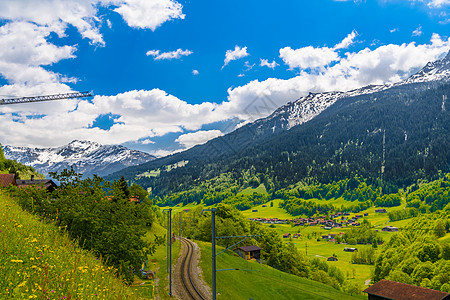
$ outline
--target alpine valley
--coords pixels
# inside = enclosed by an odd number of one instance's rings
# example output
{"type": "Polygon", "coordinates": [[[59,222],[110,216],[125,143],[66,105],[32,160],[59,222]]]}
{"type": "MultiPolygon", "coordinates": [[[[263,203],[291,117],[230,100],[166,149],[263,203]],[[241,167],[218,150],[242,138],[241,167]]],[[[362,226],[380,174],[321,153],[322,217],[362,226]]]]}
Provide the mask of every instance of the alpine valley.
{"type": "Polygon", "coordinates": [[[83,174],[86,178],[95,174],[100,176],[104,176],[130,166],[141,164],[155,159],[155,157],[147,153],[129,149],[123,146],[117,145],[102,145],[94,142],[73,140],[70,144],[55,148],[38,148],[16,147],[6,145],[3,150],[6,159],[15,160],[23,164],[33,167],[39,172],[46,175],[50,172],[60,172],[71,167],[77,172],[83,174]]]}

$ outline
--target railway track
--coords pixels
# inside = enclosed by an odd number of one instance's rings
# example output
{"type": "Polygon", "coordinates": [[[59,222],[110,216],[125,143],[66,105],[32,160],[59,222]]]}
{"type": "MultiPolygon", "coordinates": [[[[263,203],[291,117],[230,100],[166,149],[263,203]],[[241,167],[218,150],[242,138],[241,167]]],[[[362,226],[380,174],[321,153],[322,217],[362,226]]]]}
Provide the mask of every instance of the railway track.
{"type": "Polygon", "coordinates": [[[182,298],[183,299],[206,300],[206,298],[202,293],[195,283],[194,276],[199,276],[195,274],[197,273],[192,272],[193,267],[192,262],[192,258],[194,250],[194,244],[189,240],[184,238],[180,238],[181,242],[183,245],[183,256],[181,259],[181,272],[178,272],[181,278],[177,278],[183,283],[180,285],[183,289],[182,293],[184,294],[182,298]]]}

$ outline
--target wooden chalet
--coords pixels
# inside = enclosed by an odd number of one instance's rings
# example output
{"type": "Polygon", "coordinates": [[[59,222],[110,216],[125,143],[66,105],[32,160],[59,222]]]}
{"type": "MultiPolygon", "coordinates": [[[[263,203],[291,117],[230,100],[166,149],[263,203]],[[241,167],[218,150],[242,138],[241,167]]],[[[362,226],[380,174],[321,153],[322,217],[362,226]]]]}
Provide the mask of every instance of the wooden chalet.
{"type": "Polygon", "coordinates": [[[234,250],[238,255],[247,260],[254,259],[258,260],[259,262],[260,256],[260,252],[261,248],[257,246],[253,245],[249,246],[238,247],[238,248],[234,250]]]}
{"type": "Polygon", "coordinates": [[[284,235],[283,233],[283,238],[288,238],[292,235],[289,233],[285,233],[284,235]]]}
{"type": "Polygon", "coordinates": [[[3,188],[8,187],[11,185],[15,186],[17,185],[15,177],[15,174],[0,174],[0,188],[3,188]]]}
{"type": "Polygon", "coordinates": [[[370,287],[363,291],[368,294],[368,299],[371,300],[428,300],[450,300],[450,293],[434,290],[426,288],[393,281],[387,280],[381,280],[370,287]]]}
{"type": "Polygon", "coordinates": [[[32,175],[30,180],[17,180],[16,182],[18,187],[28,187],[32,186],[38,188],[43,188],[50,192],[51,192],[57,188],[57,186],[52,180],[48,179],[36,180],[33,175],[32,175]]]}
{"type": "Polygon", "coordinates": [[[375,212],[378,213],[387,213],[386,209],[376,209],[375,212]]]}

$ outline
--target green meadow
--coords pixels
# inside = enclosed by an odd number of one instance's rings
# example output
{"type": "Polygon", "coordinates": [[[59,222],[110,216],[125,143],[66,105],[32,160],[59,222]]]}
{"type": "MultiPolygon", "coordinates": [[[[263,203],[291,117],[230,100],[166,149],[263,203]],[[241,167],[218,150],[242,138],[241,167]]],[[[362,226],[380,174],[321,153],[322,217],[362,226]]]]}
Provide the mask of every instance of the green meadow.
{"type": "MultiPolygon", "coordinates": [[[[344,300],[359,299],[366,299],[361,295],[351,295],[340,291],[321,283],[279,271],[266,265],[260,264],[254,261],[246,261],[232,252],[227,251],[217,256],[217,269],[234,269],[236,270],[217,271],[217,287],[218,299],[309,299],[313,300],[326,299],[340,299],[344,300]]],[[[201,265],[206,282],[211,286],[211,243],[197,242],[201,250],[201,265]]],[[[220,247],[216,248],[217,254],[224,249],[220,247]]]]}

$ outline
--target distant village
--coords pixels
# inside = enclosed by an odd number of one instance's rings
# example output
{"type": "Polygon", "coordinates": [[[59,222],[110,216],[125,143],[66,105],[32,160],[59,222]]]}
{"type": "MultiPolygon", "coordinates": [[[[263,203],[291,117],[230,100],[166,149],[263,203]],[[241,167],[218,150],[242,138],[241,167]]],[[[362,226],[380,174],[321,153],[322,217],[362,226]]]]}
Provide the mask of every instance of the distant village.
{"type": "MultiPolygon", "coordinates": [[[[338,212],[328,216],[320,216],[316,218],[312,217],[306,218],[286,219],[270,218],[249,218],[249,220],[266,224],[293,224],[293,226],[319,226],[326,230],[337,229],[352,226],[356,227],[361,225],[360,219],[369,215],[368,213],[360,214],[356,214],[350,218],[350,212],[338,212]]],[[[322,239],[328,240],[334,243],[336,234],[330,234],[326,235],[322,235],[322,239]]],[[[397,227],[387,226],[383,228],[382,227],[382,231],[391,232],[399,231],[397,227]]],[[[387,213],[386,209],[376,209],[374,213],[387,213]]],[[[292,234],[288,233],[283,234],[283,238],[290,238],[292,234]]],[[[297,238],[300,236],[299,232],[292,235],[292,238],[297,238]]],[[[341,235],[345,234],[342,231],[340,234],[341,235]]],[[[252,212],[257,212],[257,210],[253,210],[252,212]]]]}

